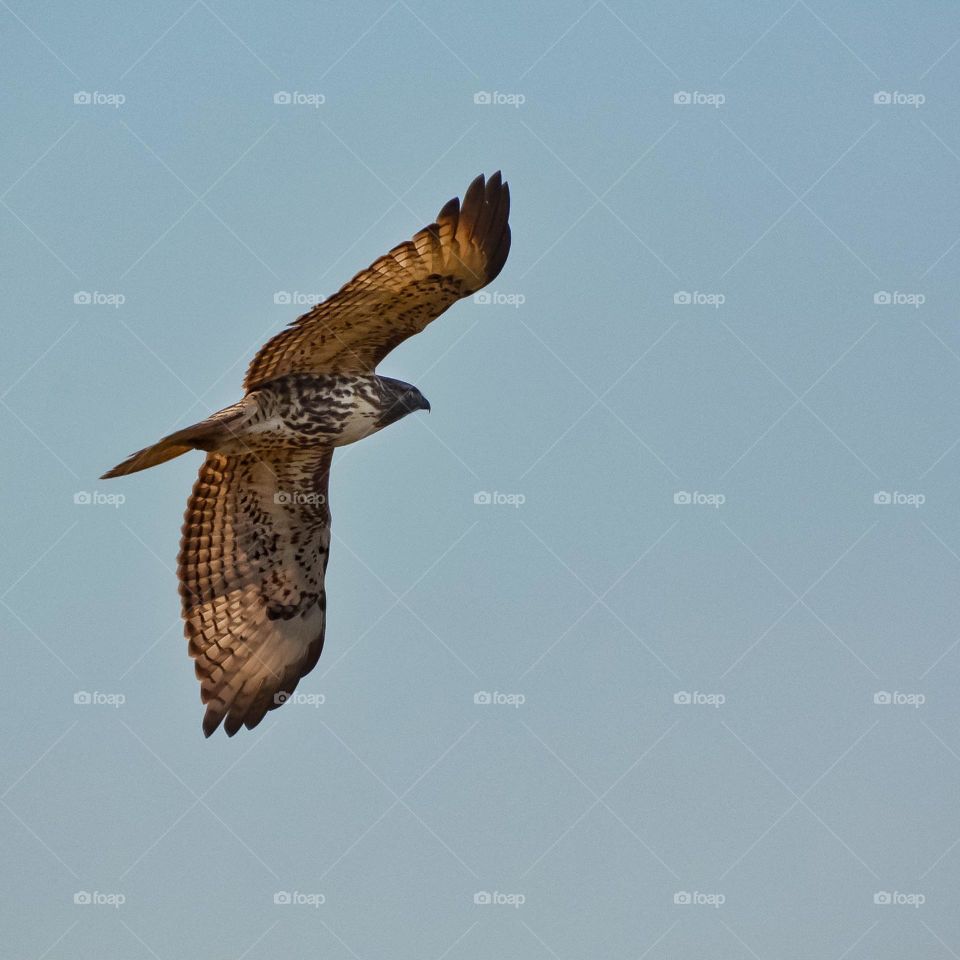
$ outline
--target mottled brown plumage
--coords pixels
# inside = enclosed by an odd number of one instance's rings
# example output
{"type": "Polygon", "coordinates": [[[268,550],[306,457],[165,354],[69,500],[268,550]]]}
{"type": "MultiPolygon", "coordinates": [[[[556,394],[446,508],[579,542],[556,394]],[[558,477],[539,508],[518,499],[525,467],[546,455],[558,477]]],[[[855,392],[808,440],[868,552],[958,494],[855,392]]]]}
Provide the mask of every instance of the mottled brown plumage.
{"type": "Polygon", "coordinates": [[[113,478],[145,469],[197,448],[208,452],[186,509],[178,565],[185,631],[206,707],[203,729],[207,737],[222,723],[228,735],[259,724],[266,712],[286,702],[302,677],[315,666],[324,642],[326,604],[324,582],[330,542],[330,516],[326,494],[333,448],[360,440],[415,410],[430,408],[415,386],[375,375],[376,364],[399,343],[417,333],[459,299],[483,287],[498,275],[510,250],[509,191],[499,173],[474,179],[461,202],[454,198],[443,207],[435,221],[358,274],[339,291],[264,344],[248,368],[243,400],[132,455],[104,476],[113,478]]]}
{"type": "Polygon", "coordinates": [[[300,678],[315,666],[323,645],[325,618],[324,576],[330,543],[330,515],[326,498],[331,448],[318,448],[263,460],[251,453],[231,456],[211,452],[199,472],[185,515],[178,567],[185,630],[207,712],[203,730],[208,736],[225,716],[225,731],[231,735],[244,723],[253,728],[267,711],[281,705],[294,691],[300,678]]]}
{"type": "Polygon", "coordinates": [[[370,373],[397,344],[417,333],[459,299],[483,287],[498,275],[510,250],[509,189],[497,171],[486,183],[481,175],[472,182],[461,204],[455,197],[444,206],[434,222],[357,274],[337,293],[309,311],[263,346],[248,368],[244,385],[247,390],[280,374],[299,372],[331,372],[370,373]]]}

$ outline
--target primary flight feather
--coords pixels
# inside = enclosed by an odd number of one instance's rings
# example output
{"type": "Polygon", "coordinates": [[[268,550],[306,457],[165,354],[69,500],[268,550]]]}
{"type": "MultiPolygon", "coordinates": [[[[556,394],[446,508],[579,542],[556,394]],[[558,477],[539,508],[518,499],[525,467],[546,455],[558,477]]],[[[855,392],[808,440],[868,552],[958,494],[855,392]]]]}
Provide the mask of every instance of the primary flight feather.
{"type": "Polygon", "coordinates": [[[450,199],[432,223],[360,272],[337,292],[269,340],[251,361],[244,383],[245,396],[237,403],[138,452],[104,475],[104,479],[138,472],[197,448],[208,452],[187,505],[178,560],[183,620],[206,710],[202,728],[207,737],[222,723],[228,735],[258,725],[267,711],[282,705],[319,659],[324,639],[326,601],[323,583],[331,539],[327,491],[333,448],[357,441],[429,404],[414,386],[375,374],[376,365],[398,344],[417,333],[458,300],[482,288],[500,273],[510,248],[509,191],[499,172],[473,180],[461,201],[450,199]]]}

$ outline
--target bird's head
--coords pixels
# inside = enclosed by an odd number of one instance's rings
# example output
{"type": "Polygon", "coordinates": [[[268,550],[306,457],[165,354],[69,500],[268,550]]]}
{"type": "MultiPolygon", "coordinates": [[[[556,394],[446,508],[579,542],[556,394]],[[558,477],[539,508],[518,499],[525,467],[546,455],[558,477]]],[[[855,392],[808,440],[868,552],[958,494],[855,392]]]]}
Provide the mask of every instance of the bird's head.
{"type": "Polygon", "coordinates": [[[378,430],[389,425],[418,410],[430,411],[430,404],[422,394],[417,387],[405,382],[390,378],[378,377],[381,394],[382,413],[378,423],[378,430]]]}

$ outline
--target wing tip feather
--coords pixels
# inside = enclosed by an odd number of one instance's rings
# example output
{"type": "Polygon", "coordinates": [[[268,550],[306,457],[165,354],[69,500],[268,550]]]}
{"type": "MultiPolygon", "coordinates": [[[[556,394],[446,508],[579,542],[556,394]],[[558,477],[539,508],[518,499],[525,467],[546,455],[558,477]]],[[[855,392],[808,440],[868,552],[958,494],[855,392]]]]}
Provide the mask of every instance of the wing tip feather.
{"type": "Polygon", "coordinates": [[[217,729],[220,725],[224,717],[223,712],[219,708],[212,705],[208,705],[202,723],[202,730],[205,738],[209,738],[217,729]]]}
{"type": "Polygon", "coordinates": [[[485,286],[498,276],[504,265],[510,250],[511,234],[508,223],[510,206],[509,184],[503,180],[502,172],[498,169],[487,178],[482,174],[473,180],[467,190],[461,206],[461,215],[457,230],[457,237],[461,244],[471,243],[479,247],[484,255],[483,273],[477,276],[480,283],[472,292],[485,286]]]}

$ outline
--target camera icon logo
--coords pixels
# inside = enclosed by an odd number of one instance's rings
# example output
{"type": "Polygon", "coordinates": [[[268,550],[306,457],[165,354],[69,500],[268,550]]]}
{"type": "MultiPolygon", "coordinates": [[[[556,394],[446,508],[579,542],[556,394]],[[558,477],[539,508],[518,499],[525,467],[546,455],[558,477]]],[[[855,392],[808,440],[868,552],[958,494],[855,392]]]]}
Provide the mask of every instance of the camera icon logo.
{"type": "Polygon", "coordinates": [[[873,703],[879,705],[888,705],[892,703],[892,695],[886,691],[876,691],[873,696],[873,703]]]}
{"type": "Polygon", "coordinates": [[[886,891],[878,891],[874,893],[873,900],[874,904],[879,905],[889,905],[892,901],[891,894],[886,891]]]}
{"type": "Polygon", "coordinates": [[[888,505],[893,501],[890,493],[886,491],[876,491],[873,497],[874,504],[879,505],[888,505]]]}
{"type": "Polygon", "coordinates": [[[473,701],[475,705],[488,705],[492,703],[492,695],[487,691],[479,691],[474,694],[473,701]]]}
{"type": "Polygon", "coordinates": [[[291,895],[288,891],[276,891],[273,896],[273,902],[277,905],[287,905],[292,902],[291,895]]]}
{"type": "Polygon", "coordinates": [[[881,105],[889,104],[893,101],[890,93],[886,91],[879,91],[874,93],[873,98],[874,104],[881,105]]]}
{"type": "Polygon", "coordinates": [[[92,101],[91,94],[86,91],[79,91],[74,93],[73,98],[73,103],[76,105],[89,105],[92,101]]]}
{"type": "Polygon", "coordinates": [[[283,105],[289,105],[292,101],[291,94],[287,91],[276,91],[273,96],[273,100],[274,104],[283,105]]]}
{"type": "Polygon", "coordinates": [[[674,693],[673,698],[674,704],[683,705],[689,705],[692,701],[691,694],[687,691],[679,691],[674,693]]]}
{"type": "Polygon", "coordinates": [[[674,104],[679,104],[684,105],[692,103],[692,98],[690,93],[686,91],[676,91],[673,96],[673,100],[674,104]]]}
{"type": "Polygon", "coordinates": [[[291,293],[287,291],[276,291],[273,296],[273,301],[275,305],[290,305],[292,301],[291,293]]]}
{"type": "Polygon", "coordinates": [[[691,894],[687,891],[676,891],[673,896],[673,902],[677,905],[687,905],[691,904],[692,900],[691,894]]]}
{"type": "Polygon", "coordinates": [[[673,294],[673,303],[676,305],[689,305],[692,301],[692,295],[687,291],[678,291],[673,294]]]}
{"type": "Polygon", "coordinates": [[[92,301],[92,295],[86,291],[79,291],[73,294],[73,303],[76,305],[89,305],[92,301]]]}
{"type": "Polygon", "coordinates": [[[75,505],[88,505],[93,501],[89,491],[76,491],[73,496],[73,501],[75,505]]]}
{"type": "Polygon", "coordinates": [[[90,893],[86,891],[78,891],[73,896],[73,902],[77,905],[89,905],[92,901],[90,893]]]}
{"type": "Polygon", "coordinates": [[[691,494],[687,491],[676,491],[673,496],[673,502],[677,505],[686,505],[692,502],[691,494]]]}
{"type": "Polygon", "coordinates": [[[491,295],[488,291],[481,291],[476,293],[475,292],[473,299],[476,304],[489,304],[492,302],[491,295]]]}
{"type": "Polygon", "coordinates": [[[75,705],[89,705],[92,701],[91,694],[86,691],[76,691],[73,697],[73,701],[75,705]]]}
{"type": "Polygon", "coordinates": [[[492,99],[490,92],[486,91],[478,91],[473,96],[473,102],[478,105],[491,105],[492,99]]]}
{"type": "Polygon", "coordinates": [[[492,501],[492,497],[490,493],[486,491],[477,491],[472,498],[475,505],[489,505],[492,501]]]}
{"type": "Polygon", "coordinates": [[[492,901],[491,894],[486,891],[479,891],[474,894],[473,899],[474,904],[479,905],[489,905],[492,901]]]}
{"type": "Polygon", "coordinates": [[[874,293],[873,299],[874,305],[889,305],[892,301],[891,294],[887,291],[878,291],[874,293]]]}

